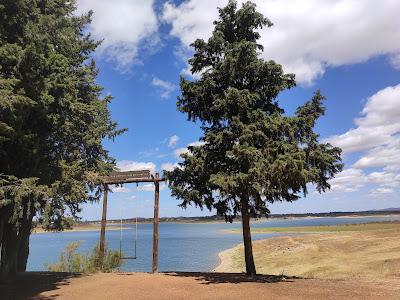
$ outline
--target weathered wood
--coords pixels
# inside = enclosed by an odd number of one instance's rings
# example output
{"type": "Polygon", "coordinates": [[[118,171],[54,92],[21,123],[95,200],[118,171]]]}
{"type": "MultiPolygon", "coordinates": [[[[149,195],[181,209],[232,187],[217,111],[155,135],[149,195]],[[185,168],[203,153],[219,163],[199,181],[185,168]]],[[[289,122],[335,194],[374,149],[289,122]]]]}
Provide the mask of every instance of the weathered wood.
{"type": "Polygon", "coordinates": [[[103,209],[102,212],[101,231],[100,234],[99,253],[99,258],[100,270],[104,271],[104,267],[105,237],[106,222],[107,206],[107,202],[108,186],[106,183],[104,186],[103,209]]]}
{"type": "Polygon", "coordinates": [[[153,264],[152,269],[153,273],[157,273],[158,271],[158,227],[159,199],[159,181],[156,179],[159,179],[159,175],[160,174],[156,173],[154,184],[155,184],[155,194],[154,209],[153,230],[153,264]]]}
{"type": "Polygon", "coordinates": [[[149,178],[138,179],[136,178],[129,178],[131,179],[121,180],[122,179],[111,181],[113,180],[104,180],[103,182],[106,184],[118,184],[135,183],[151,183],[157,181],[161,182],[167,180],[164,178],[155,179],[149,178]]]}
{"type": "Polygon", "coordinates": [[[150,170],[138,170],[136,171],[117,172],[113,172],[108,175],[109,176],[104,176],[103,179],[104,183],[112,184],[116,184],[128,181],[135,180],[137,181],[142,179],[147,180],[151,180],[151,175],[150,170]]]}
{"type": "Polygon", "coordinates": [[[153,226],[153,263],[152,270],[155,274],[158,270],[158,243],[159,201],[159,182],[162,182],[166,180],[165,178],[160,178],[159,172],[152,176],[149,170],[141,170],[139,171],[117,172],[112,173],[108,176],[103,177],[102,180],[104,187],[103,209],[101,227],[99,250],[99,260],[100,268],[103,272],[104,268],[105,236],[106,219],[107,207],[107,202],[108,184],[116,184],[148,182],[153,182],[155,186],[154,219],[153,226]]]}

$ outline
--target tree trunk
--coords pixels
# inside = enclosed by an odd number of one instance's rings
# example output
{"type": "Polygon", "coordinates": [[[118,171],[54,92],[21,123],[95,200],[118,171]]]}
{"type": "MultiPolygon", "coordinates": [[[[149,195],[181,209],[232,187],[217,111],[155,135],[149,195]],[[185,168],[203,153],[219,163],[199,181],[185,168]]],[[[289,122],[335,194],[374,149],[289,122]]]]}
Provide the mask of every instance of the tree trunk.
{"type": "Polygon", "coordinates": [[[16,275],[17,269],[16,259],[17,255],[16,256],[17,250],[17,231],[14,225],[7,223],[4,229],[2,242],[1,253],[0,276],[0,282],[11,278],[16,275]]]}
{"type": "Polygon", "coordinates": [[[3,234],[6,222],[6,215],[3,213],[2,212],[0,208],[0,263],[1,261],[1,251],[3,238],[3,234]]]}
{"type": "Polygon", "coordinates": [[[18,234],[17,255],[16,259],[17,267],[17,272],[25,272],[29,254],[29,240],[31,232],[32,226],[32,221],[34,214],[34,210],[33,203],[28,201],[24,207],[23,216],[20,226],[18,234]]]}
{"type": "Polygon", "coordinates": [[[18,272],[25,272],[29,253],[29,241],[31,230],[33,215],[33,207],[30,208],[31,214],[27,216],[28,207],[25,207],[23,218],[18,229],[15,224],[8,222],[11,210],[6,210],[0,211],[0,215],[2,218],[0,221],[0,250],[1,248],[0,257],[0,282],[11,278],[18,272]]]}
{"type": "Polygon", "coordinates": [[[29,241],[31,232],[31,228],[32,224],[31,220],[26,220],[26,221],[22,223],[18,236],[17,263],[17,271],[20,272],[25,272],[29,254],[29,241]]]}
{"type": "MultiPolygon", "coordinates": [[[[7,206],[0,208],[0,249],[2,248],[3,238],[3,234],[5,230],[5,228],[8,223],[9,219],[11,215],[11,209],[9,204],[8,206],[7,206]]],[[[0,254],[0,262],[1,260],[1,252],[0,254]]]]}
{"type": "Polygon", "coordinates": [[[242,199],[241,212],[242,210],[242,228],[244,245],[244,249],[246,268],[246,274],[249,276],[255,276],[256,274],[256,270],[254,262],[253,254],[251,237],[250,228],[250,220],[248,204],[248,199],[242,199]]]}

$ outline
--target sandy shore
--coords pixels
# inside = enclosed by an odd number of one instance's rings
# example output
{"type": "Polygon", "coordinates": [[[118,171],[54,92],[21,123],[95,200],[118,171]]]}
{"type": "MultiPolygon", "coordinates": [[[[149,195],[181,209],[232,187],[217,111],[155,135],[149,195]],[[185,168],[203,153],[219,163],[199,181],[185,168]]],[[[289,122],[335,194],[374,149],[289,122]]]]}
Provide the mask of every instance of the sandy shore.
{"type": "MultiPolygon", "coordinates": [[[[327,233],[321,233],[301,235],[276,237],[253,242],[253,252],[258,273],[279,275],[296,276],[310,278],[333,278],[337,279],[360,278],[372,279],[377,278],[384,279],[395,278],[400,279],[400,223],[395,228],[379,230],[327,233]]],[[[232,248],[219,253],[221,264],[214,270],[218,272],[243,272],[245,268],[243,254],[243,246],[240,244],[232,248]]]]}
{"type": "Polygon", "coordinates": [[[398,300],[400,292],[400,280],[368,281],[356,279],[346,280],[301,279],[276,276],[259,276],[253,279],[249,278],[242,274],[216,273],[162,273],[158,274],[138,273],[123,273],[84,275],[80,274],[55,273],[28,273],[21,276],[15,281],[6,285],[0,285],[0,299],[5,300],[32,299],[83,299],[87,300],[96,299],[169,299],[177,300],[184,299],[241,299],[294,299],[298,300],[305,299],[372,299],[398,300]]]}
{"type": "Polygon", "coordinates": [[[235,263],[233,258],[237,252],[243,249],[242,244],[239,244],[234,247],[223,251],[218,254],[220,260],[220,264],[214,269],[214,272],[223,272],[234,273],[239,271],[237,266],[235,266],[235,263]]]}
{"type": "MultiPolygon", "coordinates": [[[[56,232],[50,231],[46,231],[41,228],[35,228],[32,232],[32,234],[54,233],[70,232],[74,232],[93,231],[100,231],[101,227],[99,226],[78,226],[71,229],[69,229],[62,231],[56,232]]],[[[120,227],[118,226],[106,226],[106,231],[111,231],[120,230],[120,227]]],[[[124,230],[129,229],[128,227],[123,227],[122,229],[124,230]]]]}

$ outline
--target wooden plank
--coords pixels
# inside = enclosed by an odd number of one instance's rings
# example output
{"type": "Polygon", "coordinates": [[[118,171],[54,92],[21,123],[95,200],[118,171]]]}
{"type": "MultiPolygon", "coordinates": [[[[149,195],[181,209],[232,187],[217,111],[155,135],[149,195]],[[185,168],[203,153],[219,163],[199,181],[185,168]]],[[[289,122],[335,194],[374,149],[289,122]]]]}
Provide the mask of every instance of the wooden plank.
{"type": "MultiPolygon", "coordinates": [[[[157,273],[158,271],[158,228],[159,200],[159,181],[155,181],[155,196],[154,209],[153,230],[153,265],[152,269],[153,273],[157,273]]],[[[159,175],[160,174],[156,173],[155,179],[159,179],[159,175]]]]}
{"type": "Polygon", "coordinates": [[[103,205],[102,215],[101,228],[100,236],[99,249],[99,258],[100,270],[103,271],[104,269],[104,262],[105,242],[105,237],[106,221],[107,207],[107,203],[108,187],[106,183],[104,186],[103,205]]]}
{"type": "Polygon", "coordinates": [[[109,184],[118,184],[135,183],[148,183],[158,181],[165,181],[165,178],[154,179],[150,178],[144,178],[142,179],[129,179],[123,180],[107,181],[103,181],[104,183],[109,184]]]}
{"type": "Polygon", "coordinates": [[[119,177],[123,176],[134,177],[150,177],[150,170],[137,170],[133,171],[120,171],[112,172],[107,176],[115,176],[119,177]]]}
{"type": "Polygon", "coordinates": [[[104,182],[109,184],[116,183],[124,183],[128,181],[131,182],[139,182],[140,179],[149,180],[151,179],[151,175],[150,170],[138,170],[136,171],[117,172],[113,172],[108,175],[109,176],[104,176],[103,179],[104,182]]]}

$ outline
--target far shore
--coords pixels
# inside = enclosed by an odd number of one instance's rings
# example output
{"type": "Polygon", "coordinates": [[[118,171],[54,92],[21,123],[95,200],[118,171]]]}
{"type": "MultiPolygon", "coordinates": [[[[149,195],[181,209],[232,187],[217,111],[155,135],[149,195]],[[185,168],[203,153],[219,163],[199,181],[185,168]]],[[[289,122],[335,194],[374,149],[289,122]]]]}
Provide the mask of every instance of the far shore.
{"type": "MultiPolygon", "coordinates": [[[[91,221],[87,222],[82,222],[81,224],[77,225],[70,229],[67,229],[60,232],[69,232],[92,231],[100,231],[101,227],[100,221],[91,221]]],[[[251,221],[251,223],[258,223],[276,220],[287,220],[310,219],[314,219],[327,218],[322,216],[306,216],[304,217],[284,217],[262,218],[256,219],[251,221]]],[[[227,223],[223,220],[214,220],[206,221],[200,220],[202,221],[160,221],[160,223],[181,224],[216,224],[227,223]]],[[[331,216],[334,218],[350,218],[354,219],[361,218],[386,217],[392,217],[400,215],[390,214],[383,214],[379,215],[362,215],[340,216],[331,216]]],[[[119,221],[112,220],[107,223],[106,230],[109,231],[120,230],[120,225],[119,221]]],[[[58,231],[47,231],[37,226],[32,232],[33,234],[50,233],[61,233],[58,231]]],[[[264,232],[258,232],[259,229],[253,229],[252,233],[276,233],[278,229],[283,229],[281,228],[269,228],[264,232]]],[[[225,233],[241,233],[240,229],[233,229],[231,230],[224,230],[225,233]]],[[[123,222],[123,225],[131,225],[135,226],[136,222],[123,222]]],[[[139,222],[138,220],[137,224],[153,224],[152,221],[139,222]]],[[[285,227],[285,228],[289,228],[278,232],[285,232],[289,233],[291,228],[296,228],[294,227],[285,227]]],[[[241,223],[240,219],[238,219],[233,221],[233,223],[241,223]]],[[[123,230],[131,228],[123,226],[123,230]]]]}
{"type": "MultiPolygon", "coordinates": [[[[375,223],[329,226],[309,226],[314,231],[306,231],[306,227],[299,227],[298,231],[286,231],[297,235],[274,237],[253,242],[253,252],[258,273],[263,274],[294,276],[306,278],[344,279],[353,278],[378,279],[389,279],[393,278],[400,279],[400,238],[400,222],[383,222],[375,223]]],[[[244,272],[245,268],[242,243],[219,253],[220,264],[215,268],[214,272],[244,272]]]]}
{"type": "MultiPolygon", "coordinates": [[[[310,226],[274,227],[252,228],[251,231],[252,234],[267,234],[280,233],[299,234],[303,233],[342,232],[372,231],[377,230],[394,229],[398,229],[400,226],[400,221],[384,221],[380,222],[372,222],[368,223],[348,224],[330,225],[310,226]]],[[[241,229],[229,229],[227,230],[223,230],[224,233],[236,234],[240,234],[242,233],[241,229]]]]}
{"type": "MultiPolygon", "coordinates": [[[[76,226],[70,229],[66,229],[62,231],[47,231],[42,228],[37,228],[33,229],[32,233],[35,234],[51,233],[74,232],[94,231],[99,231],[101,230],[101,226],[95,225],[84,225],[80,226],[76,226]]],[[[107,224],[106,229],[108,231],[114,231],[118,230],[122,229],[118,226],[116,225],[111,225],[107,224]]],[[[130,228],[125,227],[121,228],[125,230],[130,228]]]]}
{"type": "MultiPolygon", "coordinates": [[[[365,218],[400,217],[400,210],[398,214],[389,213],[391,214],[379,214],[365,215],[361,214],[343,215],[321,216],[283,216],[275,217],[277,216],[259,218],[249,221],[252,223],[257,223],[269,221],[280,220],[289,220],[310,219],[333,218],[350,218],[354,219],[361,218],[365,218]]],[[[175,220],[169,221],[159,220],[159,223],[187,224],[205,224],[222,223],[226,223],[226,221],[222,219],[220,220],[191,220],[175,220]]],[[[138,221],[137,224],[153,224],[152,219],[144,221],[138,221]]],[[[120,220],[110,220],[107,224],[114,225],[119,225],[120,220]]],[[[123,220],[123,225],[134,225],[136,221],[127,221],[123,220]]],[[[232,223],[241,223],[240,215],[238,218],[234,219],[232,223]]],[[[100,221],[87,221],[91,224],[100,224],[100,221]]]]}

